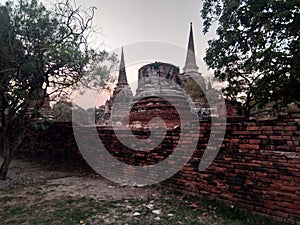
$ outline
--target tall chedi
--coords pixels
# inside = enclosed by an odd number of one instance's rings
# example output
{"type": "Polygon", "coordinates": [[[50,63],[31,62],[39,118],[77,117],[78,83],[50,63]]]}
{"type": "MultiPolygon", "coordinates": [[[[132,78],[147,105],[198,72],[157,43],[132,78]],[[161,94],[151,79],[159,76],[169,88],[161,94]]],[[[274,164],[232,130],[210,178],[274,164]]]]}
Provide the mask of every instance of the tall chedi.
{"type": "Polygon", "coordinates": [[[121,58],[119,70],[118,81],[115,88],[113,92],[113,99],[115,99],[118,94],[122,91],[122,95],[120,99],[121,100],[127,100],[132,98],[132,92],[130,87],[129,86],[127,79],[125,64],[124,53],[123,48],[122,46],[121,57],[121,58]]]}
{"type": "MultiPolygon", "coordinates": [[[[118,81],[115,88],[114,89],[112,96],[109,100],[106,101],[105,106],[105,111],[101,119],[99,120],[98,125],[111,125],[112,108],[115,103],[116,105],[116,101],[117,101],[119,106],[123,101],[124,103],[124,107],[126,107],[129,105],[126,103],[132,99],[133,95],[131,88],[130,88],[128,83],[125,65],[124,52],[122,47],[121,55],[121,59],[119,68],[118,81]]],[[[114,115],[115,118],[119,117],[117,116],[119,115],[114,115]]]]}
{"type": "Polygon", "coordinates": [[[185,64],[183,71],[184,72],[180,74],[181,81],[182,79],[183,86],[186,91],[192,99],[198,109],[207,103],[204,92],[206,90],[206,86],[205,81],[203,77],[199,71],[199,67],[197,66],[195,50],[194,38],[192,22],[190,25],[190,31],[188,41],[187,52],[185,64]]]}
{"type": "Polygon", "coordinates": [[[130,103],[132,100],[133,95],[128,83],[127,78],[125,66],[124,54],[123,47],[122,49],[120,66],[119,70],[118,83],[117,83],[113,93],[113,103],[111,107],[111,117],[112,125],[126,125],[126,116],[129,112],[130,103]]]}

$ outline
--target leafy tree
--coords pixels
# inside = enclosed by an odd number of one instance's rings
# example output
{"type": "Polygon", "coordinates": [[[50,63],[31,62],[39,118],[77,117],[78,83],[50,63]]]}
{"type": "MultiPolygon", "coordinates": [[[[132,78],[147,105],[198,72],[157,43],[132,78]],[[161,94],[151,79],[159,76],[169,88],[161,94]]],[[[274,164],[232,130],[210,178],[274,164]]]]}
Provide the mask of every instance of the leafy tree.
{"type": "Polygon", "coordinates": [[[80,115],[80,119],[77,120],[77,122],[80,121],[84,124],[93,124],[98,122],[99,120],[103,115],[105,110],[103,106],[92,108],[84,109],[77,105],[76,105],[69,100],[63,99],[58,100],[53,106],[53,110],[52,110],[56,121],[67,122],[71,122],[72,120],[72,112],[76,111],[75,115],[80,115]],[[90,116],[93,115],[96,117],[94,119],[90,116]]]}
{"type": "MultiPolygon", "coordinates": [[[[39,110],[42,106],[47,95],[50,94],[55,97],[60,96],[65,93],[67,88],[76,87],[81,78],[91,76],[95,78],[96,74],[92,72],[97,68],[101,68],[100,63],[105,59],[111,60],[108,53],[94,50],[90,48],[88,42],[92,29],[91,24],[94,14],[94,8],[83,10],[79,7],[75,7],[68,1],[62,2],[58,2],[51,8],[47,8],[43,5],[35,0],[20,0],[18,3],[8,2],[0,6],[0,86],[0,148],[3,158],[3,162],[0,171],[0,178],[5,179],[8,171],[9,165],[16,151],[20,145],[26,131],[29,127],[32,120],[39,115],[39,110]],[[94,62],[98,62],[97,66],[94,62]]],[[[101,80],[108,80],[108,73],[101,73],[98,78],[101,80]]]]}
{"type": "Polygon", "coordinates": [[[72,120],[72,113],[73,103],[70,101],[62,99],[58,100],[53,106],[53,110],[52,110],[56,121],[69,122],[73,121],[72,120]]]}
{"type": "Polygon", "coordinates": [[[227,81],[228,85],[224,90],[225,95],[234,99],[241,97],[243,98],[243,107],[245,115],[249,116],[253,107],[263,107],[270,102],[277,107],[284,106],[289,103],[295,101],[299,101],[300,96],[298,90],[300,83],[300,45],[299,41],[300,31],[300,2],[297,0],[288,0],[288,1],[276,0],[205,0],[203,6],[201,13],[204,20],[204,33],[208,32],[214,22],[217,22],[217,38],[209,41],[209,47],[206,53],[205,60],[209,67],[215,70],[215,76],[222,81],[227,81]]]}
{"type": "Polygon", "coordinates": [[[77,112],[73,115],[77,116],[76,121],[76,122],[80,122],[83,125],[91,124],[92,118],[91,120],[90,115],[94,112],[90,110],[93,108],[91,108],[86,110],[77,105],[73,103],[68,99],[60,99],[60,100],[56,102],[53,106],[53,110],[52,111],[54,115],[55,119],[55,121],[66,122],[72,122],[72,113],[77,112]]]}

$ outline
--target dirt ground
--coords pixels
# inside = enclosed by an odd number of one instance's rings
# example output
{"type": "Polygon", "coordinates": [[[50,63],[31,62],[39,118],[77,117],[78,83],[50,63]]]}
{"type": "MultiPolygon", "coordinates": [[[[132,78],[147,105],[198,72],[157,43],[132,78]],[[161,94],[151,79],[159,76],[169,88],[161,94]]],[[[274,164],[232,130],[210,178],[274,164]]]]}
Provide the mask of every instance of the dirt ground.
{"type": "MultiPolygon", "coordinates": [[[[66,166],[62,165],[54,165],[51,163],[40,163],[35,160],[25,159],[16,159],[11,164],[8,175],[8,179],[4,181],[0,181],[0,190],[15,188],[21,188],[18,195],[26,196],[26,193],[33,193],[37,187],[39,194],[48,200],[64,197],[85,197],[92,198],[96,200],[115,200],[127,198],[137,198],[142,199],[152,195],[156,195],[158,189],[153,187],[144,187],[142,188],[126,186],[120,186],[107,180],[96,174],[84,172],[77,168],[73,170],[66,166]]],[[[28,195],[29,200],[35,196],[28,195]]]]}
{"type": "Polygon", "coordinates": [[[273,223],[231,207],[224,207],[218,203],[205,201],[193,196],[186,196],[178,193],[167,191],[160,185],[155,185],[148,187],[141,187],[121,186],[109,181],[81,166],[72,165],[68,162],[42,161],[36,159],[22,158],[13,161],[8,174],[8,179],[0,182],[0,224],[7,225],[25,224],[52,225],[97,225],[108,224],[137,225],[164,224],[211,225],[251,225],[262,224],[269,225],[273,223]]]}

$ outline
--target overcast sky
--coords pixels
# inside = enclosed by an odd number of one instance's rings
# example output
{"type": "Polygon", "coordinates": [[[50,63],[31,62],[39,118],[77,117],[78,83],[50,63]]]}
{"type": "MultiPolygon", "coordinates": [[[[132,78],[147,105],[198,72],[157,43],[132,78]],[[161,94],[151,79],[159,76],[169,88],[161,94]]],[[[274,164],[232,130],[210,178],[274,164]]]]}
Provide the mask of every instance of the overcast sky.
{"type": "Polygon", "coordinates": [[[138,42],[146,40],[156,40],[175,43],[180,46],[186,47],[187,36],[190,22],[193,22],[198,55],[203,56],[207,38],[202,33],[202,21],[200,15],[200,11],[202,7],[202,0],[115,0],[76,0],[77,3],[86,7],[95,6],[97,7],[94,23],[103,34],[102,38],[99,35],[99,41],[103,40],[107,46],[113,49],[134,42],[138,42]]]}

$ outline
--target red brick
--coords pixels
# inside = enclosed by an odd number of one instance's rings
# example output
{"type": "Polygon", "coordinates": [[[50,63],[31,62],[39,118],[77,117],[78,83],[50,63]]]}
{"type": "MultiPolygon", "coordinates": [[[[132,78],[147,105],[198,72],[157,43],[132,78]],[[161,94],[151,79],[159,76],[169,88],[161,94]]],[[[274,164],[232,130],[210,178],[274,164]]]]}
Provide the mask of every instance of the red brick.
{"type": "Polygon", "coordinates": [[[280,202],[276,202],[276,205],[280,206],[284,208],[294,209],[295,207],[295,205],[290,203],[280,202]]]}
{"type": "Polygon", "coordinates": [[[260,150],[259,145],[251,144],[240,144],[239,148],[240,147],[242,149],[248,149],[259,150],[259,148],[260,150]]]}
{"type": "Polygon", "coordinates": [[[300,136],[294,136],[293,135],[292,140],[296,141],[300,141],[300,136]]]}
{"type": "Polygon", "coordinates": [[[268,139],[268,136],[266,135],[259,135],[258,138],[263,139],[268,139]]]}
{"type": "Polygon", "coordinates": [[[288,186],[296,186],[296,183],[294,181],[288,180],[290,181],[283,181],[283,185],[288,186]]]}
{"type": "Polygon", "coordinates": [[[246,130],[251,131],[257,131],[261,130],[261,128],[256,126],[251,126],[246,128],[248,129],[246,130]]]}
{"type": "Polygon", "coordinates": [[[276,215],[282,218],[288,218],[289,214],[284,212],[279,212],[278,211],[274,212],[276,215]]]}
{"type": "Polygon", "coordinates": [[[237,135],[246,135],[250,134],[249,131],[233,131],[232,134],[237,135]]]}
{"type": "Polygon", "coordinates": [[[272,130],[272,126],[262,126],[261,129],[265,131],[272,130]]]}
{"type": "Polygon", "coordinates": [[[293,135],[293,131],[282,131],[281,134],[283,136],[292,136],[293,135]]]}
{"type": "Polygon", "coordinates": [[[232,144],[240,143],[241,140],[239,139],[231,139],[230,142],[232,144]]]}
{"type": "Polygon", "coordinates": [[[284,127],[280,126],[275,126],[274,125],[273,130],[278,131],[284,130],[284,127]]]}
{"type": "Polygon", "coordinates": [[[270,190],[269,193],[270,195],[275,196],[279,196],[280,198],[287,199],[292,199],[290,198],[294,195],[292,194],[284,191],[270,190]]]}
{"type": "Polygon", "coordinates": [[[263,131],[262,134],[265,135],[273,135],[273,131],[263,131]]]}
{"type": "Polygon", "coordinates": [[[256,176],[261,177],[266,177],[267,175],[267,173],[257,172],[255,172],[256,176]]]}
{"type": "Polygon", "coordinates": [[[292,186],[285,186],[285,185],[281,187],[282,192],[283,191],[294,192],[300,189],[298,188],[300,187],[292,186]]]}
{"type": "MultiPolygon", "coordinates": [[[[271,181],[271,179],[269,178],[263,177],[259,177],[258,179],[263,182],[266,183],[270,183],[271,181]]],[[[260,191],[261,193],[261,190],[260,191]]]]}
{"type": "Polygon", "coordinates": [[[270,204],[266,204],[265,206],[267,209],[271,209],[272,210],[267,212],[271,212],[269,213],[274,212],[274,210],[281,210],[281,207],[277,206],[273,200],[270,204]]]}
{"type": "Polygon", "coordinates": [[[282,140],[282,136],[270,136],[269,138],[272,140],[282,140]]]}
{"type": "Polygon", "coordinates": [[[248,143],[253,144],[260,144],[261,140],[250,140],[250,142],[248,143]]]}
{"type": "Polygon", "coordinates": [[[298,127],[297,129],[297,126],[289,126],[285,128],[286,130],[291,131],[297,131],[298,127]]]}

